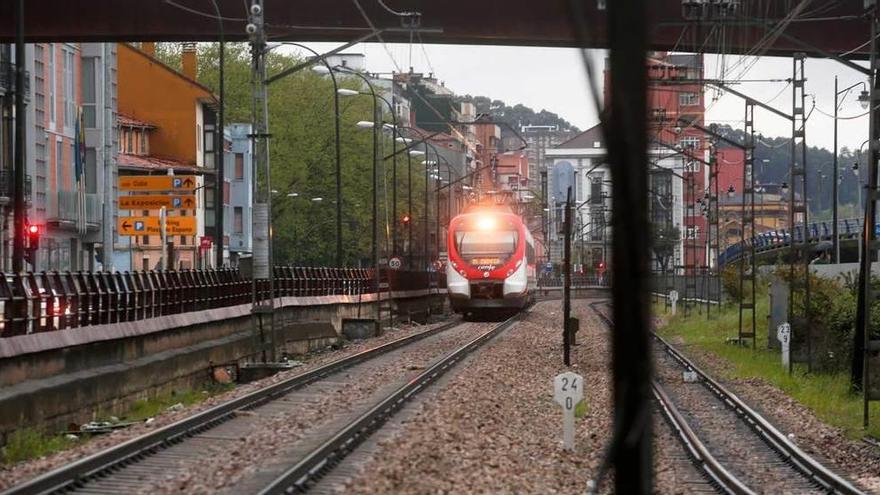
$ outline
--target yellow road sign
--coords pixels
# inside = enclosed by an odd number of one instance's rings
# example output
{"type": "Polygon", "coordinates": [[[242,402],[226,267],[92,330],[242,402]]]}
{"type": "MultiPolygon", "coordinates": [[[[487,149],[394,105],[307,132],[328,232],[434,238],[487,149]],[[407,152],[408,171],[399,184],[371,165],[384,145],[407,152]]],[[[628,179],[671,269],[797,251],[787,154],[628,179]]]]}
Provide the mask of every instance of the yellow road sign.
{"type": "Polygon", "coordinates": [[[156,210],[164,207],[168,209],[195,209],[196,205],[195,195],[133,195],[129,196],[119,196],[119,210],[156,210]]]}
{"type": "MultiPolygon", "coordinates": [[[[159,217],[118,217],[117,222],[117,232],[121,235],[127,236],[140,235],[161,235],[161,226],[159,217]]],[[[166,235],[196,235],[197,231],[196,221],[196,217],[166,217],[166,235]]]]}
{"type": "Polygon", "coordinates": [[[196,176],[119,176],[119,187],[120,191],[172,191],[177,192],[194,191],[196,187],[196,176]]]}

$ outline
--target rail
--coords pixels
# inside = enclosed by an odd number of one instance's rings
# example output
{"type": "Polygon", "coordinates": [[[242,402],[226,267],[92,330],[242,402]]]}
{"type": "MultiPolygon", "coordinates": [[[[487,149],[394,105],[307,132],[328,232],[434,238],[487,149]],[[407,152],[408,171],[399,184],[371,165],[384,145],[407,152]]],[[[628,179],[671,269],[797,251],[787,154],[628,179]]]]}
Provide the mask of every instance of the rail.
{"type": "Polygon", "coordinates": [[[319,367],[258,389],[240,397],[227,401],[138,437],[62,466],[2,492],[3,495],[46,493],[68,493],[78,488],[88,488],[88,483],[117,471],[126,466],[186,440],[190,437],[210,429],[236,416],[242,411],[246,411],[280,398],[292,391],[318,381],[363,362],[422,339],[442,332],[461,324],[460,319],[449,323],[412,335],[342,358],[319,367]]]}
{"type": "MultiPolygon", "coordinates": [[[[0,338],[33,333],[72,329],[94,325],[136,321],[162,316],[252,303],[252,280],[244,277],[237,269],[209,269],[201,270],[119,272],[49,272],[14,274],[7,273],[0,277],[0,338]]],[[[344,268],[279,266],[275,268],[275,297],[306,297],[344,295],[354,296],[376,292],[373,268],[344,268]]],[[[445,288],[445,273],[397,271],[382,269],[380,273],[380,289],[392,295],[396,292],[445,288]]]]}

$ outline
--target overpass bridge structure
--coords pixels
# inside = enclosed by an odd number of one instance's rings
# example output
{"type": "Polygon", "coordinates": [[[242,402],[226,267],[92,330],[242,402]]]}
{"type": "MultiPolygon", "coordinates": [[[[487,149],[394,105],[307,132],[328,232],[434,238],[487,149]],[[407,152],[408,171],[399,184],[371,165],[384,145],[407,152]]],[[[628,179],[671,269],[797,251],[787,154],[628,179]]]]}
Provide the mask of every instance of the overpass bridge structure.
{"type": "MultiPolygon", "coordinates": [[[[764,232],[728,247],[718,255],[718,265],[722,268],[730,264],[739,262],[744,253],[748,254],[750,248],[754,246],[756,259],[765,261],[780,255],[785,256],[790,250],[792,234],[791,229],[780,229],[764,232]]],[[[838,220],[838,238],[842,249],[853,249],[857,247],[864,221],[860,218],[838,220]]],[[[833,240],[833,223],[829,221],[809,223],[806,229],[807,241],[811,246],[816,247],[820,242],[833,240]]],[[[805,231],[803,224],[795,226],[794,235],[796,243],[803,243],[805,231]]],[[[874,228],[876,234],[880,235],[880,223],[876,223],[874,228]]]]}

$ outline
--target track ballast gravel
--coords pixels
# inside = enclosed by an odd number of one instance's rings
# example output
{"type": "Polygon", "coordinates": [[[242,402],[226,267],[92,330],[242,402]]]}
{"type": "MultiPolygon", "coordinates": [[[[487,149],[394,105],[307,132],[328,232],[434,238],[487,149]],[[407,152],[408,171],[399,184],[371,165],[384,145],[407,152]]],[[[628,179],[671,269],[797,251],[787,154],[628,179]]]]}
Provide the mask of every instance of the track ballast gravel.
{"type": "Polygon", "coordinates": [[[446,322],[440,322],[427,325],[409,324],[386,330],[381,336],[372,339],[347,342],[341,349],[335,350],[331,348],[309,355],[303,366],[237,387],[227,392],[213,396],[197,404],[178,410],[168,410],[157,416],[149,423],[140,423],[127,428],[116,430],[109,434],[96,436],[88,441],[68,449],[42,457],[9,465],[0,465],[0,490],[8,488],[51,470],[145,434],[227,401],[237,398],[269,385],[312,370],[328,363],[378,346],[386,343],[437,327],[446,322]]]}

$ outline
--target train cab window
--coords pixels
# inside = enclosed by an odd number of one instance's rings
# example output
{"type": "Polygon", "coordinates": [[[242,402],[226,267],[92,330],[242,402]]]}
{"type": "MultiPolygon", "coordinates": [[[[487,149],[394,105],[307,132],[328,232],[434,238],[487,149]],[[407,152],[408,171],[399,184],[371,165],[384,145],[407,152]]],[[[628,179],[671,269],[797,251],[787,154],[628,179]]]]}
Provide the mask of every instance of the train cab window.
{"type": "Polygon", "coordinates": [[[456,244],[460,255],[466,262],[478,265],[499,265],[509,259],[516,251],[519,238],[518,232],[514,231],[495,230],[491,231],[474,230],[456,231],[456,244]]]}

